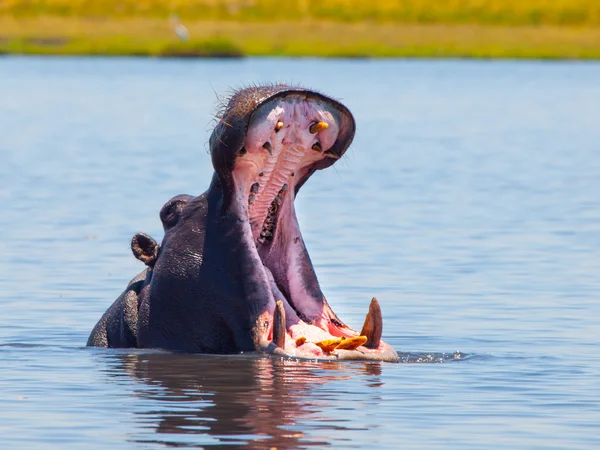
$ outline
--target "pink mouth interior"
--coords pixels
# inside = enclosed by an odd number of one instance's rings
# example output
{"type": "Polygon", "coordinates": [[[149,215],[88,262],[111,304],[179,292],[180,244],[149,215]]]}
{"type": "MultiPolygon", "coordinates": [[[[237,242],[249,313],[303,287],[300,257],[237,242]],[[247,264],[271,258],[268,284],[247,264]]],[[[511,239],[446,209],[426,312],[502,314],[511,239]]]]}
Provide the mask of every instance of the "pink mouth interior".
{"type": "MultiPolygon", "coordinates": [[[[269,103],[255,113],[248,129],[244,150],[238,156],[233,174],[236,191],[235,203],[240,217],[244,220],[250,247],[256,249],[255,260],[259,260],[264,269],[263,282],[270,284],[271,293],[266,310],[260,316],[264,342],[273,340],[273,317],[276,301],[281,301],[286,314],[286,335],[283,350],[290,355],[313,358],[332,358],[336,355],[325,351],[314,343],[339,337],[354,337],[360,334],[341,322],[322,298],[314,298],[314,291],[307,288],[306,277],[314,276],[304,245],[294,208],[294,195],[297,183],[305,177],[314,163],[328,157],[327,152],[335,142],[340,128],[330,105],[314,100],[308,101],[305,97],[292,95],[269,103]],[[310,126],[320,122],[326,123],[328,127],[315,133],[310,133],[310,126]],[[279,280],[286,280],[285,289],[279,280]],[[287,290],[288,295],[283,295],[282,290],[287,290]],[[305,338],[304,342],[296,341],[300,338],[305,338]]],[[[353,351],[369,356],[393,351],[389,345],[381,342],[378,348],[372,349],[362,346],[353,351]]]]}

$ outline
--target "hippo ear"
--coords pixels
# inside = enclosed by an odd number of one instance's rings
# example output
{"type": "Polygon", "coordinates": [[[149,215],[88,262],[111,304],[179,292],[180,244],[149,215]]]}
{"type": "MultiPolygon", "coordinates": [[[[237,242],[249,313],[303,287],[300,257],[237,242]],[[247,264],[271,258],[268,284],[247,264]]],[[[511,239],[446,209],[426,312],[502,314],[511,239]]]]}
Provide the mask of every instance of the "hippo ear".
{"type": "Polygon", "coordinates": [[[146,234],[141,232],[134,235],[131,242],[131,248],[134,256],[148,266],[153,267],[158,256],[159,246],[153,238],[146,234]]]}

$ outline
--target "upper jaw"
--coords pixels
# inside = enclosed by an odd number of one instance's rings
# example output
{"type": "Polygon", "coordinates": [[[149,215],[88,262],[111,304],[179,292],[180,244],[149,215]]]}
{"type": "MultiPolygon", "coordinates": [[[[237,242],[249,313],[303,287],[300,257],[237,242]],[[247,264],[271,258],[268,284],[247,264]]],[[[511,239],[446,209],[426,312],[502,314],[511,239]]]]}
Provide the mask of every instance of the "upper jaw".
{"type": "MultiPolygon", "coordinates": [[[[273,112],[274,107],[282,102],[302,102],[316,107],[331,120],[327,121],[330,125],[335,123],[337,127],[337,136],[328,149],[333,158],[326,157],[316,161],[308,167],[302,178],[297,176],[295,185],[297,190],[315,170],[323,169],[333,164],[337,158],[341,157],[353,140],[356,128],[354,118],[348,109],[341,103],[320,93],[311,90],[283,85],[264,86],[245,88],[234,93],[224,109],[210,138],[210,150],[213,166],[227,197],[222,207],[227,208],[232,200],[233,188],[232,172],[238,163],[239,154],[244,152],[248,140],[262,146],[266,140],[261,139],[253,140],[253,123],[265,122],[264,117],[273,112]]],[[[296,117],[293,123],[297,123],[300,118],[296,117]]],[[[318,114],[310,120],[319,119],[318,114]]],[[[257,136],[263,139],[267,136],[257,136]]],[[[329,131],[328,136],[334,135],[329,131]]],[[[270,125],[277,125],[276,121],[270,125]]]]}
{"type": "Polygon", "coordinates": [[[324,161],[332,164],[341,156],[331,150],[337,141],[340,131],[340,114],[326,102],[308,99],[304,95],[291,94],[284,97],[273,99],[257,108],[253,113],[250,120],[243,149],[238,152],[233,173],[233,177],[237,195],[248,198],[247,204],[240,199],[246,208],[248,217],[252,227],[254,239],[262,243],[272,240],[272,231],[270,226],[265,227],[265,218],[274,223],[279,208],[287,198],[292,201],[299,187],[314,172],[314,166],[324,161]]]}

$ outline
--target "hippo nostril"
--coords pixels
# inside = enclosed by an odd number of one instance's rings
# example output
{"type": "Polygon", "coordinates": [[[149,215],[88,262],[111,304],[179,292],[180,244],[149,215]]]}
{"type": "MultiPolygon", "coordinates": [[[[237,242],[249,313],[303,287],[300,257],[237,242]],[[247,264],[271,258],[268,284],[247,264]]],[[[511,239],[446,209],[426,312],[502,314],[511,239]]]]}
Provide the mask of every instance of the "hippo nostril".
{"type": "Polygon", "coordinates": [[[322,147],[320,143],[319,142],[315,142],[317,143],[313,144],[311,148],[315,151],[320,152],[322,151],[322,147]]]}
{"type": "Polygon", "coordinates": [[[246,148],[245,147],[241,147],[243,148],[241,149],[237,152],[237,156],[239,157],[244,156],[247,152],[246,148]]]}
{"type": "Polygon", "coordinates": [[[267,150],[271,156],[273,154],[273,150],[271,144],[269,142],[265,142],[263,145],[263,148],[267,150]]]}
{"type": "Polygon", "coordinates": [[[283,122],[279,121],[278,121],[275,126],[275,130],[276,132],[280,131],[283,127],[283,122]]]}

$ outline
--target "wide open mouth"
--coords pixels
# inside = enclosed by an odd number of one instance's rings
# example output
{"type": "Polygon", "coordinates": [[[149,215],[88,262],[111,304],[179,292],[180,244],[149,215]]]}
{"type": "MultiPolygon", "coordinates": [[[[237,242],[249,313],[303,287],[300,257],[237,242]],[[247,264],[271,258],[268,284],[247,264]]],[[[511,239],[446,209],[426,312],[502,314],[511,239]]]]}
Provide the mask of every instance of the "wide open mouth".
{"type": "Polygon", "coordinates": [[[343,113],[334,103],[299,93],[293,93],[266,102],[253,112],[247,131],[244,147],[238,152],[233,173],[235,188],[235,206],[253,245],[251,250],[262,263],[264,279],[269,285],[271,295],[266,308],[259,317],[255,332],[257,345],[266,350],[297,357],[333,359],[368,359],[397,361],[397,354],[389,345],[381,341],[382,318],[378,303],[373,299],[361,333],[346,326],[335,314],[324,299],[302,238],[294,208],[294,198],[297,190],[313,172],[318,162],[328,158],[336,161],[342,156],[332,151],[344,120],[343,113]]]}

